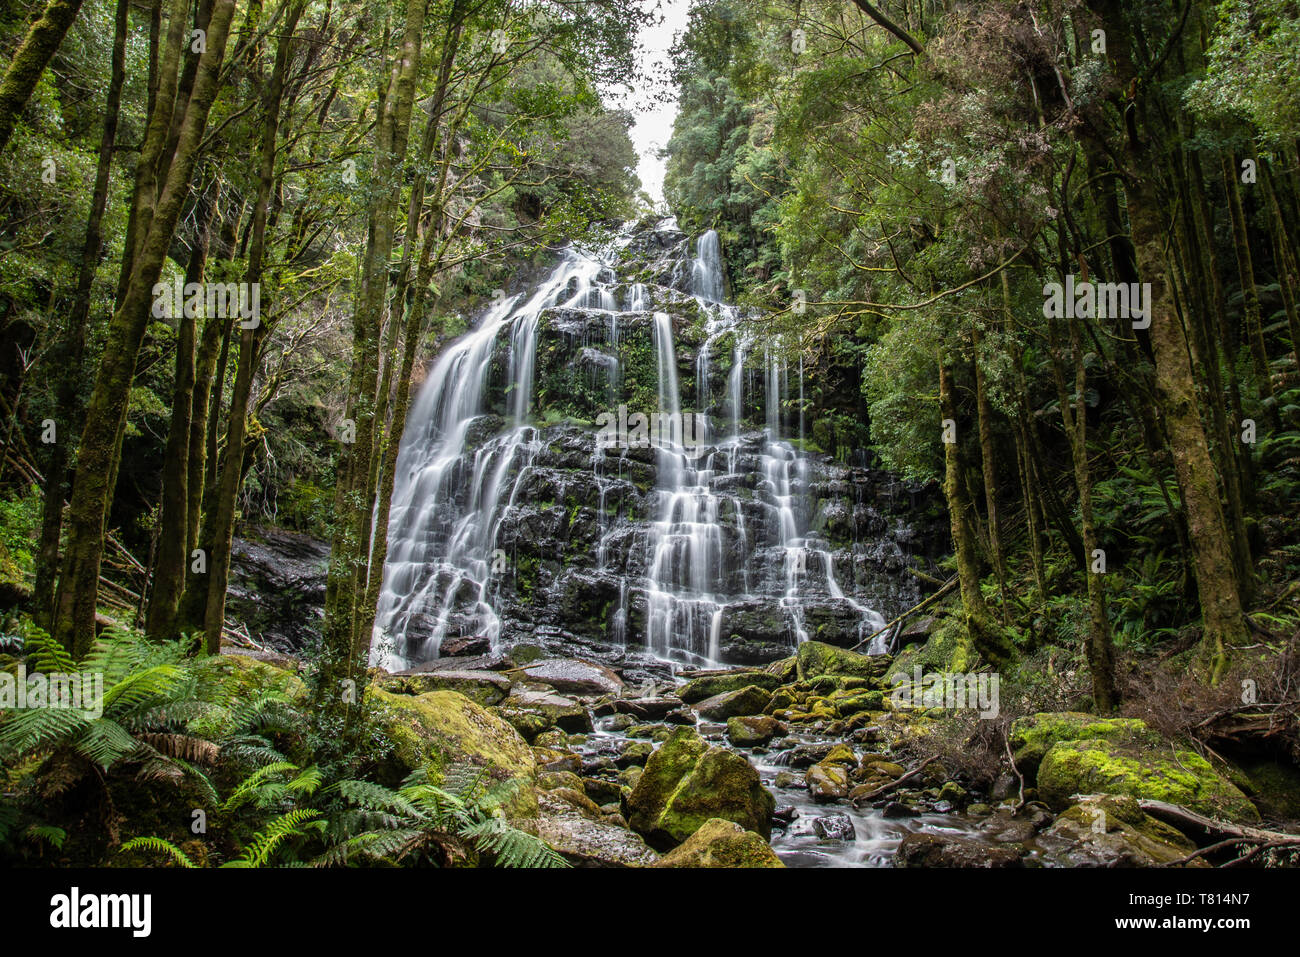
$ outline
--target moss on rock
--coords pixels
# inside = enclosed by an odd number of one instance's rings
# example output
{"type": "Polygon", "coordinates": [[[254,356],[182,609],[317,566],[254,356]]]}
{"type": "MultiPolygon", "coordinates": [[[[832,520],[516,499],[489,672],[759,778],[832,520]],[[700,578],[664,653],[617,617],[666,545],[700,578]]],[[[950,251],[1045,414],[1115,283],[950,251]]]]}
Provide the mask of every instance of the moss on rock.
{"type": "Polygon", "coordinates": [[[537,817],[536,781],[538,768],[528,744],[509,723],[455,691],[435,691],[413,696],[394,694],[372,686],[366,690],[365,701],[376,724],[393,744],[393,750],[378,775],[382,783],[394,785],[418,768],[428,768],[431,783],[440,783],[451,765],[469,763],[483,769],[487,778],[496,783],[517,782],[502,804],[508,817],[515,820],[537,817]]]}
{"type": "Polygon", "coordinates": [[[785,866],[762,837],[729,820],[714,818],[705,822],[681,845],[663,857],[653,866],[667,868],[780,868],[785,866]]]}
{"type": "Polygon", "coordinates": [[[1038,773],[1038,793],[1047,804],[1057,810],[1069,808],[1074,794],[1115,794],[1166,801],[1211,816],[1237,821],[1258,821],[1260,815],[1248,798],[1197,753],[1173,749],[1165,751],[1096,738],[1087,740],[1058,742],[1051,747],[1043,758],[1038,773]]]}
{"type": "Polygon", "coordinates": [[[724,748],[709,746],[692,728],[682,727],[674,731],[649,760],[627,800],[628,818],[631,827],[644,835],[652,846],[668,848],[684,841],[709,819],[718,818],[733,821],[767,839],[770,831],[774,799],[763,787],[756,771],[745,759],[724,748]]]}

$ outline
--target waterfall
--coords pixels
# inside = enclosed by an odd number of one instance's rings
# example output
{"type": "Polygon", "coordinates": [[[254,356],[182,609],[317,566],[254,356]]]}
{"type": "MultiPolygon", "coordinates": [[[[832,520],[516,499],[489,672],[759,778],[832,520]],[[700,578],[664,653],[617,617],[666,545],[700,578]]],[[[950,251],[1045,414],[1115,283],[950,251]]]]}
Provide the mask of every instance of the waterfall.
{"type": "Polygon", "coordinates": [[[475,636],[497,645],[585,625],[613,650],[642,648],[658,659],[709,665],[724,659],[739,616],[760,614],[787,648],[811,637],[810,608],[850,609],[860,634],[884,620],[837,581],[832,547],[810,530],[809,461],[803,452],[804,368],[800,357],[794,397],[786,344],[759,335],[738,308],[723,302],[725,283],[718,235],[709,230],[690,245],[671,223],[661,221],[649,233],[628,227],[605,249],[564,249],[555,270],[531,291],[496,303],[471,331],[443,348],[414,400],[397,461],[388,553],[372,645],[372,660],[394,669],[438,658],[445,638],[475,636]],[[643,413],[652,422],[653,450],[599,442],[589,426],[550,416],[556,364],[582,370],[562,399],[596,403],[580,419],[643,413]],[[598,608],[598,621],[582,623],[563,617],[563,603],[575,595],[598,608]],[[638,255],[656,257],[628,282],[621,275],[635,239],[638,255]],[[547,577],[522,587],[519,566],[549,565],[547,577]],[[591,516],[588,544],[566,543],[586,513],[591,516]],[[564,531],[550,545],[534,539],[547,520],[564,531]],[[629,397],[648,395],[658,408],[626,410],[629,397]],[[784,430],[797,429],[797,446],[784,430]]]}

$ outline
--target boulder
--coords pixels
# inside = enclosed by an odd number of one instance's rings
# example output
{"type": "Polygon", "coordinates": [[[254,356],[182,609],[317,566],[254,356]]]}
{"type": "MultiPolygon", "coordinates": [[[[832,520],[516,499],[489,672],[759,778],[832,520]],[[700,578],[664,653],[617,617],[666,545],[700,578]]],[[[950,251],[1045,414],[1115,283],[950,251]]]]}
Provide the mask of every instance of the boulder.
{"type": "Polygon", "coordinates": [[[706,821],[682,844],[659,860],[653,867],[674,868],[780,868],[785,866],[762,837],[741,827],[732,821],[715,818],[706,821]]]}
{"type": "Polygon", "coordinates": [[[827,803],[842,799],[848,795],[850,786],[849,773],[844,765],[837,763],[819,763],[809,768],[805,775],[805,781],[810,795],[817,803],[827,803]]]}
{"type": "Polygon", "coordinates": [[[755,685],[751,685],[740,689],[715,695],[698,703],[694,708],[700,716],[713,720],[721,721],[734,716],[756,715],[762,713],[771,698],[771,693],[755,685]]]}
{"type": "Polygon", "coordinates": [[[732,746],[750,748],[765,745],[779,733],[784,733],[784,726],[774,718],[767,716],[738,716],[727,719],[727,737],[732,746]]]}
{"type": "Polygon", "coordinates": [[[749,686],[755,686],[767,691],[773,691],[781,685],[781,679],[776,675],[761,671],[743,671],[739,670],[715,674],[704,675],[691,679],[678,691],[681,701],[692,704],[727,692],[736,691],[749,686]]]}
{"type": "Polygon", "coordinates": [[[1157,739],[1140,718],[1105,718],[1081,712],[1037,713],[1016,719],[1011,725],[1009,739],[1018,768],[1022,773],[1032,777],[1049,749],[1058,742],[1091,739],[1101,739],[1119,742],[1145,741],[1149,743],[1159,743],[1157,739]]]}
{"type": "MultiPolygon", "coordinates": [[[[1043,834],[1039,841],[1048,861],[1060,866],[1083,867],[1150,867],[1168,864],[1185,857],[1196,850],[1196,845],[1179,831],[1142,811],[1134,797],[1090,794],[1068,809],[1043,834]]],[[[1205,862],[1196,859],[1195,866],[1206,866],[1205,862]]]]}
{"type": "Polygon", "coordinates": [[[610,669],[602,665],[576,658],[542,660],[525,666],[521,670],[531,679],[549,685],[562,694],[591,696],[620,693],[624,686],[622,679],[610,669]]]}
{"type": "Polygon", "coordinates": [[[757,772],[744,758],[724,748],[709,746],[692,728],[676,729],[650,758],[627,799],[628,819],[632,827],[644,835],[651,846],[669,848],[683,841],[711,818],[730,820],[760,835],[765,841],[769,838],[774,799],[762,786],[757,772]]]}
{"type": "Polygon", "coordinates": [[[529,712],[542,716],[548,722],[547,727],[557,727],[569,733],[586,733],[593,730],[592,718],[585,706],[570,697],[545,691],[522,690],[516,687],[501,706],[503,711],[520,712],[529,712]]]}
{"type": "Polygon", "coordinates": [[[949,834],[922,832],[913,832],[906,835],[898,848],[894,861],[896,868],[1008,868],[1021,867],[1025,849],[1004,845],[992,846],[949,834]]]}
{"type": "Polygon", "coordinates": [[[658,860],[658,855],[650,849],[639,835],[610,821],[603,814],[594,819],[589,812],[554,791],[544,791],[539,794],[541,815],[537,823],[538,836],[571,863],[581,866],[624,867],[647,866],[658,860]]]}
{"type": "Polygon", "coordinates": [[[407,671],[395,673],[391,679],[381,679],[384,686],[390,687],[390,681],[407,694],[417,695],[432,691],[446,690],[459,692],[482,706],[494,706],[503,701],[511,691],[512,681],[497,672],[488,671],[441,669],[434,671],[407,671]]]}
{"type": "Polygon", "coordinates": [[[504,800],[505,815],[514,821],[537,816],[536,761],[527,743],[509,723],[455,691],[437,691],[416,695],[398,695],[372,686],[367,689],[364,700],[377,726],[394,747],[379,769],[379,782],[393,787],[417,768],[428,768],[430,783],[441,784],[452,765],[469,764],[481,768],[491,782],[516,781],[514,792],[504,800]]]}
{"type": "Polygon", "coordinates": [[[860,654],[817,641],[807,641],[798,646],[797,656],[798,679],[806,682],[824,675],[858,677],[868,678],[879,675],[885,664],[870,656],[860,654]]]}
{"type": "Polygon", "coordinates": [[[1151,748],[1096,739],[1057,742],[1047,751],[1038,770],[1037,788],[1041,799],[1055,810],[1062,811],[1074,804],[1072,795],[1113,794],[1166,801],[1209,816],[1242,822],[1259,821],[1259,813],[1246,795],[1195,752],[1151,748]]]}
{"type": "Polygon", "coordinates": [[[850,817],[846,814],[837,813],[831,815],[815,818],[812,823],[814,833],[820,838],[830,840],[851,841],[856,839],[856,831],[850,817]]]}

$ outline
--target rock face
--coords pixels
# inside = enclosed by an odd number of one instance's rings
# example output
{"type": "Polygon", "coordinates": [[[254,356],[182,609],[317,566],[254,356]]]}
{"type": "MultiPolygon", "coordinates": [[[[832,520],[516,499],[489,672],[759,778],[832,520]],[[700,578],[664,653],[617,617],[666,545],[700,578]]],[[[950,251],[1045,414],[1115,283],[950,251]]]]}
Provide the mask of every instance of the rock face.
{"type": "Polygon", "coordinates": [[[1208,815],[1235,821],[1259,821],[1259,813],[1247,797],[1196,752],[1153,748],[1095,738],[1055,743],[1045,754],[1038,770],[1038,788],[1041,798],[1054,810],[1064,810],[1072,804],[1072,795],[1101,793],[1163,800],[1208,815]]]}
{"type": "MultiPolygon", "coordinates": [[[[681,661],[758,665],[789,656],[802,636],[847,647],[883,620],[920,600],[921,585],[904,567],[946,553],[948,529],[937,487],[909,483],[865,465],[865,454],[846,466],[835,454],[849,447],[837,424],[858,411],[857,382],[816,382],[741,326],[739,312],[702,291],[701,281],[721,272],[720,259],[665,220],[646,220],[600,248],[561,258],[551,276],[520,290],[520,298],[484,316],[475,331],[447,345],[413,403],[403,444],[389,566],[376,624],[399,667],[428,660],[487,633],[501,649],[561,630],[574,644],[650,649],[681,661]],[[703,444],[687,455],[631,439],[637,417],[674,413],[708,418],[703,444]],[[602,416],[622,416],[624,442],[598,443],[602,416]],[[704,530],[692,544],[669,527],[685,522],[704,530]],[[796,394],[806,398],[799,415],[791,412],[796,394]],[[663,535],[675,536],[671,555],[665,554],[663,535]],[[664,521],[673,500],[686,506],[664,521]],[[455,391],[464,401],[440,402],[455,391]]],[[[583,693],[591,685],[556,684],[563,693],[583,693]]]]}
{"type": "Polygon", "coordinates": [[[763,838],[728,820],[714,818],[705,822],[682,844],[660,859],[654,866],[665,868],[780,868],[785,866],[763,838]]]}
{"type": "Polygon", "coordinates": [[[232,541],[230,572],[226,604],[228,616],[247,625],[252,636],[266,646],[284,653],[295,653],[320,637],[323,619],[329,544],[298,533],[283,530],[258,528],[247,538],[232,541]]]}
{"type": "Polygon", "coordinates": [[[386,738],[390,741],[394,749],[380,770],[380,782],[393,786],[417,768],[428,767],[432,784],[442,782],[450,765],[470,764],[483,769],[489,779],[496,782],[516,781],[513,794],[505,801],[504,810],[511,820],[535,819],[538,812],[536,785],[537,771],[535,758],[526,741],[506,721],[455,691],[434,691],[416,695],[394,694],[373,686],[366,690],[365,701],[386,738]]]}
{"type": "Polygon", "coordinates": [[[627,799],[628,819],[632,828],[644,835],[651,846],[668,849],[684,841],[712,817],[734,822],[768,840],[771,832],[771,818],[775,801],[762,785],[757,772],[744,758],[724,748],[709,746],[692,728],[676,729],[646,763],[645,769],[627,799]]]}

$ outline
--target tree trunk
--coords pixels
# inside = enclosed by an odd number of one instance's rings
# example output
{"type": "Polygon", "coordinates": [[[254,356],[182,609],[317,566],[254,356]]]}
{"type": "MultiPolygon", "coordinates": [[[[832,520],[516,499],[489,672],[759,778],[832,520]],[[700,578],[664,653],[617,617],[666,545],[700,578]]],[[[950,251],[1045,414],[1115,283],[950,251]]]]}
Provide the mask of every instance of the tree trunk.
{"type": "Polygon", "coordinates": [[[42,17],[33,24],[12,57],[0,83],[0,153],[4,149],[11,137],[19,116],[29,99],[51,59],[57,51],[82,6],[82,0],[49,0],[42,17]]]}
{"type": "Polygon", "coordinates": [[[69,540],[56,602],[55,635],[76,657],[83,657],[93,643],[99,570],[102,554],[106,510],[112,494],[108,479],[120,447],[136,360],[150,316],[152,289],[157,281],[185,199],[210,108],[216,92],[235,0],[216,0],[194,93],[167,180],[123,301],[110,322],[103,359],[88,407],[69,513],[69,540]]]}
{"type": "Polygon", "coordinates": [[[102,220],[106,206],[125,74],[125,51],[129,20],[130,0],[118,0],[115,13],[112,61],[94,188],[79,267],[77,290],[65,328],[57,398],[57,422],[63,433],[54,444],[45,475],[40,544],[36,564],[33,603],[33,618],[40,627],[50,631],[58,564],[58,556],[72,439],[82,416],[79,392],[82,381],[85,336],[93,285],[103,245],[102,220]]]}

